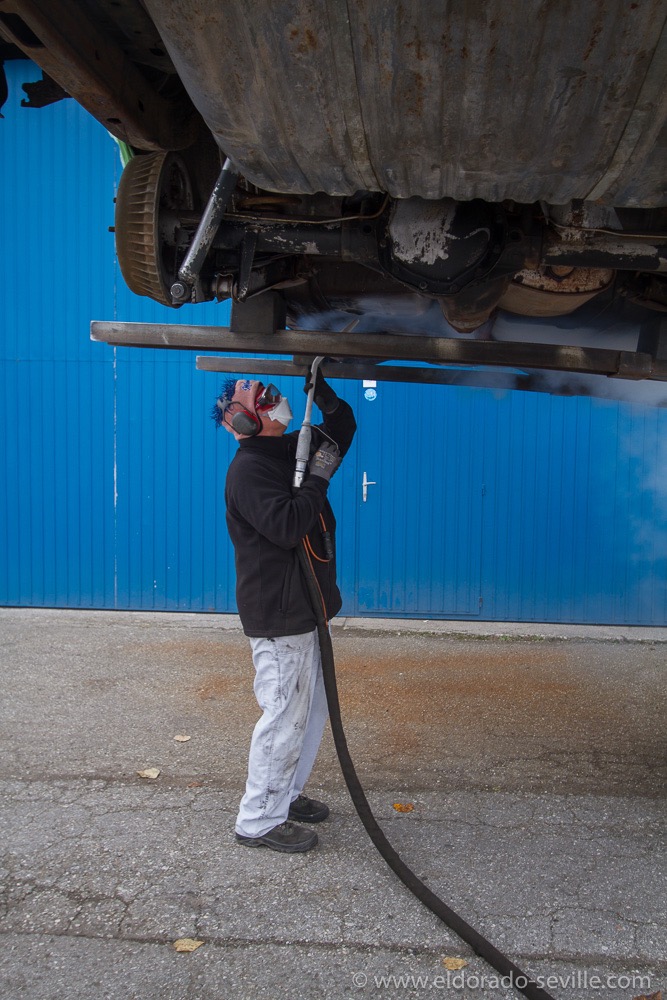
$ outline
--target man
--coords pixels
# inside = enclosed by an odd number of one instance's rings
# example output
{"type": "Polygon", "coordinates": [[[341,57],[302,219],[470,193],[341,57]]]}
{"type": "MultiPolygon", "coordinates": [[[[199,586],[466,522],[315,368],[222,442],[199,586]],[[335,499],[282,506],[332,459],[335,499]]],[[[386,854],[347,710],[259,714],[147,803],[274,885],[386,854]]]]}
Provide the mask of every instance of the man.
{"type": "Polygon", "coordinates": [[[312,429],[311,456],[305,481],[297,491],[292,488],[298,432],[285,433],[292,416],[288,401],[274,386],[251,380],[229,381],[213,408],[216,421],[239,440],[239,448],[229,467],[226,483],[227,526],[235,549],[237,605],[244,631],[250,639],[255,670],[254,691],[262,713],[252,735],[246,787],[236,822],[236,841],[247,846],[265,846],[284,853],[306,852],[317,844],[317,833],[298,823],[315,824],[328,818],[328,806],[302,794],[317,754],[327,716],[316,620],[296,550],[304,539],[318,578],[328,620],[339,612],[342,602],[336,582],[335,553],[335,519],[327,498],[330,479],[350,445],[357,427],[350,405],[340,400],[318,371],[314,399],[325,420],[312,429]]]}

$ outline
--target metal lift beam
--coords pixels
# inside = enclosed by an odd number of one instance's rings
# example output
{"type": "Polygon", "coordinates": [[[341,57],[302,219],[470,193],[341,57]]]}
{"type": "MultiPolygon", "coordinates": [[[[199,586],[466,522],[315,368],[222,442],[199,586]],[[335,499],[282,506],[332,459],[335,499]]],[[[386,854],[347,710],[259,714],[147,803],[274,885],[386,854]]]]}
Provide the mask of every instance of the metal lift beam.
{"type": "MultiPolygon", "coordinates": [[[[108,322],[92,321],[91,339],[117,346],[214,351],[225,353],[259,353],[314,356],[320,354],[337,359],[349,357],[362,361],[406,360],[443,365],[472,366],[491,366],[600,375],[635,380],[667,381],[667,361],[647,353],[585,347],[509,342],[477,341],[459,339],[389,334],[323,331],[277,330],[272,334],[247,332],[236,333],[225,327],[108,322]]],[[[378,370],[375,363],[370,370],[378,370]]]]}

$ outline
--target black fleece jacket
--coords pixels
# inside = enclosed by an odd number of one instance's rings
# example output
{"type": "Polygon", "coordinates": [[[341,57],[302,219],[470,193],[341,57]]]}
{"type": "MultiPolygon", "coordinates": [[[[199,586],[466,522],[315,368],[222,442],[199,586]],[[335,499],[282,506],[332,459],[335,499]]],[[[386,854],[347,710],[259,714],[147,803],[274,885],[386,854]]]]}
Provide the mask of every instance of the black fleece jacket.
{"type": "MultiPolygon", "coordinates": [[[[335,557],[327,561],[322,534],[322,519],[335,547],[335,518],[327,499],[328,483],[320,477],[307,476],[300,489],[294,491],[292,484],[295,466],[298,431],[278,437],[257,437],[242,439],[228,470],[225,493],[228,529],[235,551],[237,607],[245,634],[251,637],[272,637],[306,633],[316,628],[316,621],[298,558],[297,547],[306,535],[316,557],[312,560],[330,619],[339,612],[342,603],[336,580],[335,557]]],[[[313,427],[311,454],[322,439],[319,427],[338,444],[342,456],[348,451],[356,429],[356,423],[351,407],[342,399],[333,413],[326,415],[323,423],[313,427]]]]}

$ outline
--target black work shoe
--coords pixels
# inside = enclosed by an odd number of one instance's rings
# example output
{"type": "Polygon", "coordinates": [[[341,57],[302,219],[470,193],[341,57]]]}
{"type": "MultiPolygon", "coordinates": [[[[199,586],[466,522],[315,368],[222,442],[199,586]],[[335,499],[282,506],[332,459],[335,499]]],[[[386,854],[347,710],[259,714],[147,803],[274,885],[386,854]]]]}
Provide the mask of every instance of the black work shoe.
{"type": "Polygon", "coordinates": [[[328,806],[321,802],[310,798],[302,794],[300,795],[291,803],[288,816],[289,819],[307,823],[318,823],[323,821],[329,816],[330,812],[328,806]]]}
{"type": "Polygon", "coordinates": [[[275,851],[285,853],[294,853],[305,852],[316,846],[318,838],[316,833],[304,829],[293,823],[287,821],[270,830],[265,835],[258,837],[246,837],[236,833],[235,835],[238,842],[250,847],[256,847],[265,846],[275,851]]]}

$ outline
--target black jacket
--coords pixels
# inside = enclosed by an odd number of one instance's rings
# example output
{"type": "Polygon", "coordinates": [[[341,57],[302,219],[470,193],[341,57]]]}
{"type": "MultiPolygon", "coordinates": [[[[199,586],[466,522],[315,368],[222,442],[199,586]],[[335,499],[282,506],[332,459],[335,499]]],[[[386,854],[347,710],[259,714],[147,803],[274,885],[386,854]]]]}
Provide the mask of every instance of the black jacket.
{"type": "MultiPolygon", "coordinates": [[[[316,628],[316,620],[298,559],[297,547],[306,534],[317,558],[312,558],[329,619],[339,612],[342,603],[336,580],[335,556],[327,562],[325,553],[320,514],[335,546],[335,519],[327,498],[328,484],[323,478],[307,476],[299,490],[292,488],[298,431],[279,437],[257,437],[242,439],[228,470],[225,493],[228,530],[235,549],[237,607],[245,634],[251,637],[270,637],[306,633],[316,628]]],[[[318,426],[336,441],[343,456],[347,452],[357,428],[351,407],[341,399],[335,412],[326,416],[323,423],[313,427],[313,444],[322,440],[318,426]]]]}

